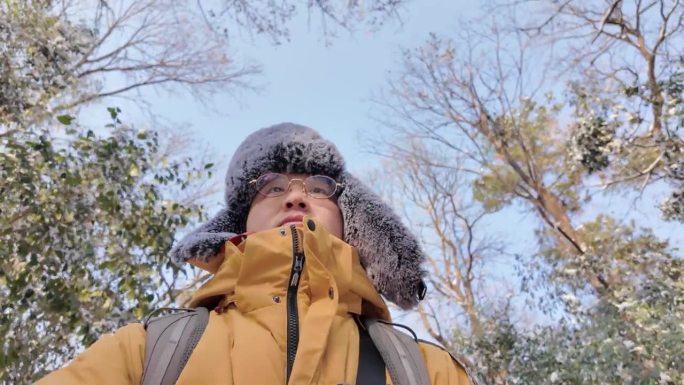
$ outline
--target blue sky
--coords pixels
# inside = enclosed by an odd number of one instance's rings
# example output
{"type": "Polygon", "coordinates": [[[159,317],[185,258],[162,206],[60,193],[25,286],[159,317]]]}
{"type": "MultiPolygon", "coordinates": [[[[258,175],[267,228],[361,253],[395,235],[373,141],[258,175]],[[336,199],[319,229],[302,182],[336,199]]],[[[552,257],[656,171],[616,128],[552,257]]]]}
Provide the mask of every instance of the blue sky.
{"type": "Polygon", "coordinates": [[[378,129],[379,125],[369,115],[373,105],[370,99],[385,84],[388,74],[399,63],[401,47],[414,47],[420,44],[430,32],[450,32],[466,7],[463,1],[422,0],[410,2],[401,13],[402,23],[390,22],[377,32],[340,33],[328,46],[321,37],[320,28],[314,23],[308,27],[305,15],[292,22],[292,41],[276,47],[265,37],[243,35],[232,38],[233,49],[238,58],[250,59],[262,66],[263,72],[253,80],[261,87],[256,92],[239,91],[237,97],[227,93],[218,93],[207,108],[187,94],[149,93],[152,110],[172,122],[185,123],[197,133],[198,138],[209,141],[218,153],[229,156],[240,142],[250,133],[257,129],[286,121],[307,125],[314,128],[338,146],[352,171],[360,171],[367,166],[370,155],[359,148],[358,133],[378,129]]]}

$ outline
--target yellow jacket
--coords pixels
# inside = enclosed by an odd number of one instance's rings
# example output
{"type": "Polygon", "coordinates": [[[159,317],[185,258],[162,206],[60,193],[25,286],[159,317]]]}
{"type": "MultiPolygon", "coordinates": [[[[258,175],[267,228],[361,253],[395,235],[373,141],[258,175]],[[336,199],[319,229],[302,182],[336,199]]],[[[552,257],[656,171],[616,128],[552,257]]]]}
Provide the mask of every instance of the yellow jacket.
{"type": "MultiPolygon", "coordinates": [[[[289,385],[316,384],[327,385],[355,384],[359,357],[359,331],[353,316],[361,314],[389,320],[389,311],[363,270],[355,249],[327,232],[320,226],[293,226],[277,228],[251,235],[237,246],[226,241],[224,258],[215,257],[214,263],[203,266],[214,274],[213,278],[194,294],[191,305],[215,308],[211,313],[207,327],[176,383],[189,385],[214,384],[223,385],[286,384],[289,356],[291,365],[289,385]],[[295,266],[303,253],[301,273],[295,266]],[[288,354],[288,328],[290,333],[290,354],[288,354]]],[[[145,345],[145,332],[141,324],[132,324],[101,338],[67,366],[44,377],[38,384],[138,385],[142,376],[145,345]]],[[[426,362],[432,384],[468,385],[469,381],[463,368],[454,361],[447,352],[429,344],[420,343],[420,347],[426,362]]]]}

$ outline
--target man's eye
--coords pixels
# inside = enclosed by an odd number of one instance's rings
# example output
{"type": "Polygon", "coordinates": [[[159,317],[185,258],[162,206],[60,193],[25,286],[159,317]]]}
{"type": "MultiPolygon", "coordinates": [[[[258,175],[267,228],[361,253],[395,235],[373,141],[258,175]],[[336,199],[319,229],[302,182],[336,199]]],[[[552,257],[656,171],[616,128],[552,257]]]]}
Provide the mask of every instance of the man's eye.
{"type": "Polygon", "coordinates": [[[271,193],[275,193],[282,192],[285,190],[282,187],[278,186],[274,186],[270,188],[269,188],[268,192],[271,193]]]}
{"type": "Polygon", "coordinates": [[[320,188],[314,188],[312,191],[312,193],[319,194],[325,193],[324,189],[320,188]]]}

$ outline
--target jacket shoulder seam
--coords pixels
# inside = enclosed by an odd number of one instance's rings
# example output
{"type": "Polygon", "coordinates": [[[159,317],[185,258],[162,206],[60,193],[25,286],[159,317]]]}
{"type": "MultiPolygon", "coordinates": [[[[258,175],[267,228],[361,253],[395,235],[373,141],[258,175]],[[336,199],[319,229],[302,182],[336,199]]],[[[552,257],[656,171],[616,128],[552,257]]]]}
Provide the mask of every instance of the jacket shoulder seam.
{"type": "Polygon", "coordinates": [[[418,339],[417,341],[418,343],[430,345],[436,347],[445,352],[450,356],[452,360],[458,364],[465,372],[472,385],[485,385],[478,376],[476,376],[472,369],[472,364],[466,364],[467,360],[455,354],[447,349],[443,346],[437,343],[428,340],[418,339]]]}

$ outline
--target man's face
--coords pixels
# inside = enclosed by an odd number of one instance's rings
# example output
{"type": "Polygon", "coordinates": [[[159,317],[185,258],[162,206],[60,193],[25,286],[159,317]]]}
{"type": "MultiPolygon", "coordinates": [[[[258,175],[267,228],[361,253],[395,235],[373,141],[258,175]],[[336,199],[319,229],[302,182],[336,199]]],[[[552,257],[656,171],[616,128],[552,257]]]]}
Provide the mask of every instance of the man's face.
{"type": "MultiPolygon", "coordinates": [[[[270,229],[290,223],[302,222],[302,218],[306,215],[314,218],[319,224],[324,226],[331,233],[342,240],[343,234],[343,222],[341,213],[334,197],[327,199],[314,198],[306,195],[302,182],[296,181],[290,184],[290,188],[283,195],[275,197],[267,197],[258,193],[254,197],[247,219],[246,228],[247,232],[256,232],[270,229]]],[[[295,179],[303,180],[310,175],[302,174],[285,174],[290,180],[295,179]]]]}

